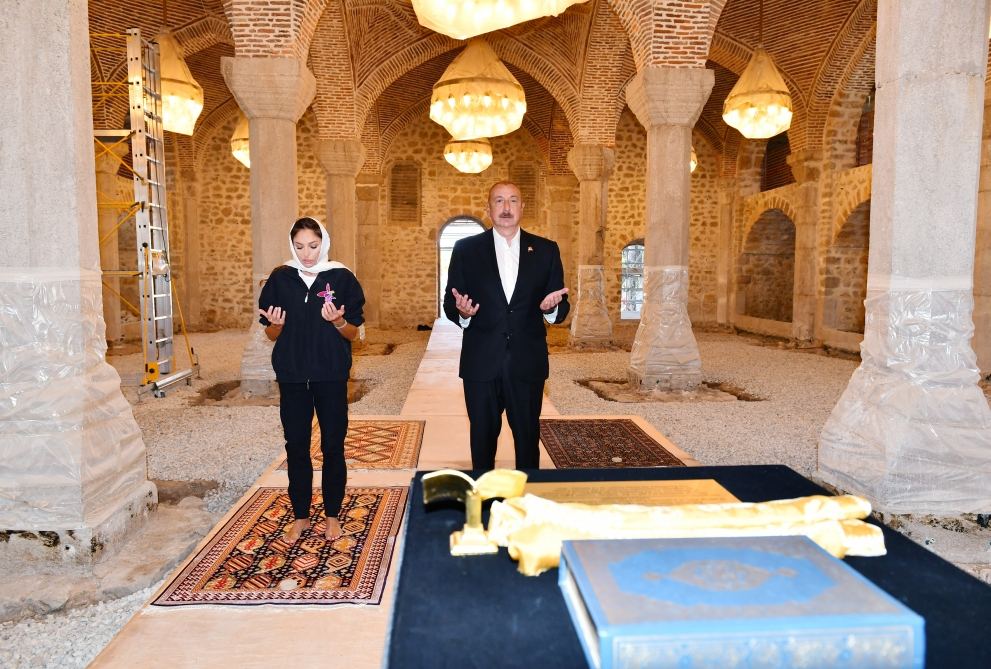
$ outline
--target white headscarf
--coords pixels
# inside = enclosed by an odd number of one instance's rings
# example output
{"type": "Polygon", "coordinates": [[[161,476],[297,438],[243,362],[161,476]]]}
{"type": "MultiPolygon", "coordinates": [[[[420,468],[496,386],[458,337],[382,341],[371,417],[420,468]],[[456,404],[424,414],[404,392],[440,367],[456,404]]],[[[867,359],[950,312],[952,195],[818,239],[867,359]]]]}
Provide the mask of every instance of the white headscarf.
{"type": "Polygon", "coordinates": [[[288,266],[307,273],[315,274],[332,269],[339,268],[349,269],[340,262],[327,260],[330,246],[330,240],[329,235],[323,224],[313,217],[305,217],[316,222],[320,229],[321,235],[320,260],[312,266],[308,267],[301,262],[297,254],[290,231],[289,244],[292,259],[285,262],[284,265],[288,266]]]}

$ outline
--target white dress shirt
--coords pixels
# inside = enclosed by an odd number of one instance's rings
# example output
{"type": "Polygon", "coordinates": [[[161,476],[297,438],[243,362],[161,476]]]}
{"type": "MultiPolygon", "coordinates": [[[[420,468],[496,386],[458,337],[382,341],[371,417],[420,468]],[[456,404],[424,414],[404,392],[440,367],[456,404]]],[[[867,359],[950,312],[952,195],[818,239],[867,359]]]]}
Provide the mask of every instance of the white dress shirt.
{"type": "Polygon", "coordinates": [[[507,302],[510,302],[518,277],[520,257],[520,243],[521,229],[517,228],[516,233],[511,239],[507,240],[495,231],[493,235],[498,271],[507,302]]]}
{"type": "MultiPolygon", "coordinates": [[[[497,232],[493,231],[493,239],[498,271],[507,303],[511,300],[519,274],[521,228],[517,228],[515,235],[508,241],[497,232]]],[[[557,307],[552,312],[544,315],[547,322],[554,323],[557,315],[557,307]]],[[[459,323],[462,328],[467,328],[471,318],[465,318],[459,315],[459,323]]]]}

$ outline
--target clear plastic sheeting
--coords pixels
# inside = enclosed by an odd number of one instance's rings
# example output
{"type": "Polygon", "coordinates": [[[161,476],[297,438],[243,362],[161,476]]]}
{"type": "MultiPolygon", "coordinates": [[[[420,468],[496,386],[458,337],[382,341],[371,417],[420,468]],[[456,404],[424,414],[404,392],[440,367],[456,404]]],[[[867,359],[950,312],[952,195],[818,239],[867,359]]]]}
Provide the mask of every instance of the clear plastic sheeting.
{"type": "Polygon", "coordinates": [[[628,374],[631,383],[645,390],[690,390],[701,384],[701,359],[687,310],[688,294],[688,268],[684,266],[646,266],[644,270],[644,298],[640,322],[632,349],[628,374]]]}
{"type": "Polygon", "coordinates": [[[249,338],[242,357],[241,370],[242,381],[255,382],[275,382],[276,377],[271,360],[274,342],[270,340],[265,333],[265,327],[255,320],[249,331],[249,338]]]}
{"type": "Polygon", "coordinates": [[[868,497],[876,508],[884,512],[947,515],[991,512],[991,408],[977,384],[979,377],[975,355],[971,347],[973,299],[971,290],[922,290],[904,291],[870,290],[866,302],[865,338],[861,346],[862,362],[825,425],[819,447],[819,470],[823,479],[845,491],[868,497]]]}
{"type": "Polygon", "coordinates": [[[102,290],[99,272],[62,273],[0,273],[0,530],[62,530],[96,526],[130,501],[146,484],[146,457],[144,443],[127,401],[120,392],[120,376],[105,360],[105,329],[102,313],[102,290]]]}
{"type": "Polygon", "coordinates": [[[602,265],[581,265],[578,269],[578,286],[577,295],[572,313],[572,319],[570,327],[570,335],[573,343],[602,343],[610,341],[612,336],[612,326],[605,300],[604,291],[605,283],[602,265]]]}

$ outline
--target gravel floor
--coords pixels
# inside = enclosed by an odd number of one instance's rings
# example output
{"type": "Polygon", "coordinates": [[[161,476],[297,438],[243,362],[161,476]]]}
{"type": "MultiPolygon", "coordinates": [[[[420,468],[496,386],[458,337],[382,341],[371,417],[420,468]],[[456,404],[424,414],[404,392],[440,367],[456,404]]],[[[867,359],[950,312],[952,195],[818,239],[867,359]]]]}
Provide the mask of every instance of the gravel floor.
{"type": "MultiPolygon", "coordinates": [[[[548,393],[561,414],[640,414],[703,464],[783,463],[808,476],[816,470],[816,445],[821,428],[857,365],[855,361],[778,348],[736,335],[702,332],[697,334],[706,381],[727,382],[764,400],[752,402],[663,402],[636,404],[608,402],[574,381],[587,379],[622,380],[629,360],[629,352],[552,354],[548,393]]],[[[217,383],[237,379],[244,337],[239,331],[193,334],[193,343],[202,364],[202,378],[163,399],[146,398],[133,406],[147,446],[150,479],[206,479],[224,482],[221,488],[207,496],[207,508],[219,518],[281,451],[281,431],[276,406],[214,406],[199,404],[200,392],[217,383]]],[[[115,601],[20,622],[0,624],[0,667],[84,667],[152,593],[152,588],[115,601]]],[[[372,389],[350,408],[353,415],[398,414],[425,348],[429,333],[406,331],[370,331],[369,342],[391,342],[398,345],[390,355],[356,356],[354,377],[370,382],[372,389]]],[[[141,369],[140,355],[112,357],[111,362],[124,375],[141,369]]],[[[124,392],[134,402],[134,390],[124,392]]]]}
{"type": "Polygon", "coordinates": [[[636,414],[642,416],[679,446],[703,464],[720,465],[777,463],[787,465],[807,476],[815,471],[818,436],[831,410],[841,395],[858,363],[850,360],[758,345],[754,341],[736,335],[702,332],[697,334],[705,382],[727,382],[749,393],[762,397],[763,401],[615,403],[599,398],[593,391],[573,382],[582,379],[624,380],[630,354],[624,351],[576,354],[563,353],[551,356],[551,377],[548,388],[551,399],[561,414],[636,414]]]}

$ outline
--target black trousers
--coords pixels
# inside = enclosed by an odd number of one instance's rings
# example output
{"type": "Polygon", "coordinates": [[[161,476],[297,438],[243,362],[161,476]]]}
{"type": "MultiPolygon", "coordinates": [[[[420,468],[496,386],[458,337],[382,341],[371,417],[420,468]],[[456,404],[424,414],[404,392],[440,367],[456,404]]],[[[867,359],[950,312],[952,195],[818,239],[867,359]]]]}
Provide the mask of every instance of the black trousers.
{"type": "Polygon", "coordinates": [[[510,376],[510,364],[507,358],[499,377],[491,381],[463,381],[465,401],[470,423],[470,445],[473,469],[492,470],[494,466],[498,438],[502,424],[501,414],[506,411],[509,425],[513,435],[517,469],[539,469],[539,420],[543,394],[544,381],[521,380],[510,376]]]}
{"type": "Polygon", "coordinates": [[[326,517],[336,517],[341,509],[347,477],[344,446],[348,422],[347,381],[326,381],[303,383],[280,383],[280,412],[286,445],[289,486],[288,491],[295,519],[310,518],[313,470],[310,452],[312,420],[315,411],[319,422],[323,460],[321,483],[326,517]]]}

